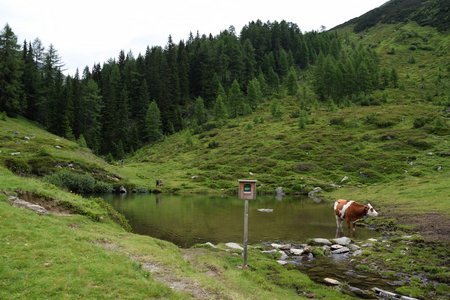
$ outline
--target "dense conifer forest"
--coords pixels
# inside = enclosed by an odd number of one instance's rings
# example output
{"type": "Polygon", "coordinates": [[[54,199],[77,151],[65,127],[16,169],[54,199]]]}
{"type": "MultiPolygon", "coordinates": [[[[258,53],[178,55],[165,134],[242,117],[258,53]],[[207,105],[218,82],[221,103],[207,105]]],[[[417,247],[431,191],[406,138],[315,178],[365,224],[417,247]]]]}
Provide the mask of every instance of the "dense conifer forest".
{"type": "Polygon", "coordinates": [[[284,93],[306,98],[305,88],[299,90],[299,83],[310,81],[319,101],[339,103],[361,101],[361,96],[373,90],[395,83],[395,70],[379,70],[376,55],[369,49],[353,43],[333,32],[302,32],[297,25],[286,21],[265,23],[257,21],[244,26],[239,34],[231,27],[216,36],[193,34],[176,44],[169,35],[166,47],[147,47],[144,54],[119,52],[118,57],[68,76],[64,75],[64,64],[53,44],[45,47],[37,37],[33,42],[24,41],[21,47],[12,29],[7,23],[0,34],[0,110],[11,116],[22,115],[41,124],[52,133],[74,140],[91,148],[96,153],[118,159],[146,144],[155,142],[168,135],[188,127],[199,130],[205,127],[220,126],[226,119],[251,114],[264,99],[284,93]]]}

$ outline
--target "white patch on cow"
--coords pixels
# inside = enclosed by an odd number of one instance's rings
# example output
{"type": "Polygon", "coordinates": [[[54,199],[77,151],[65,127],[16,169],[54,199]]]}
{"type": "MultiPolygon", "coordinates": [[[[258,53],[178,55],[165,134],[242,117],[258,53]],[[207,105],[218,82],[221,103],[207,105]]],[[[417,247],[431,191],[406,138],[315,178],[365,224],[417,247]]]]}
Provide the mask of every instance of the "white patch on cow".
{"type": "Polygon", "coordinates": [[[370,203],[368,203],[368,208],[369,208],[367,212],[367,215],[370,216],[374,217],[378,216],[378,212],[374,209],[370,203]]]}
{"type": "Polygon", "coordinates": [[[338,201],[335,201],[334,206],[334,210],[335,212],[338,205],[338,201]]]}
{"type": "Polygon", "coordinates": [[[343,218],[344,218],[346,211],[353,203],[355,201],[348,201],[342,208],[342,209],[340,213],[340,217],[343,218]]]}

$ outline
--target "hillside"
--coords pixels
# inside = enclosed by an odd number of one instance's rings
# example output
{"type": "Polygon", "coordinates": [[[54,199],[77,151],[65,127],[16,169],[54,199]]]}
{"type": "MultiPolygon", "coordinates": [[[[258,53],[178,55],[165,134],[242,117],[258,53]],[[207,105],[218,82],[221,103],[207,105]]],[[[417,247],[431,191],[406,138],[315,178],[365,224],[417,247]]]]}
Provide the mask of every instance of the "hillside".
{"type": "Polygon", "coordinates": [[[391,0],[383,5],[368,12],[359,17],[350,20],[336,27],[341,28],[348,26],[354,26],[354,32],[360,32],[370,28],[378,24],[394,24],[405,23],[411,21],[417,22],[420,26],[431,26],[436,28],[442,32],[448,31],[450,27],[450,3],[445,0],[391,0]]]}
{"type": "MultiPolygon", "coordinates": [[[[277,99],[268,100],[252,115],[232,120],[223,126],[197,133],[188,131],[173,135],[155,146],[142,148],[126,161],[124,172],[131,177],[135,175],[141,184],[149,180],[162,179],[165,184],[164,189],[172,191],[234,191],[237,178],[251,177],[258,179],[261,192],[272,192],[280,185],[288,192],[303,193],[318,185],[326,189],[332,188],[333,184],[356,184],[391,182],[398,179],[426,176],[435,174],[448,175],[448,116],[446,112],[449,101],[450,40],[448,34],[442,34],[433,29],[408,23],[403,25],[380,25],[359,36],[344,30],[339,33],[351,39],[360,40],[376,51],[382,68],[396,68],[399,79],[399,87],[376,91],[371,97],[375,105],[353,105],[340,108],[317,105],[309,110],[305,128],[299,128],[301,99],[282,95],[277,99]],[[271,111],[274,102],[281,108],[281,117],[273,117],[271,111]]],[[[310,88],[305,84],[307,92],[310,88]]]]}

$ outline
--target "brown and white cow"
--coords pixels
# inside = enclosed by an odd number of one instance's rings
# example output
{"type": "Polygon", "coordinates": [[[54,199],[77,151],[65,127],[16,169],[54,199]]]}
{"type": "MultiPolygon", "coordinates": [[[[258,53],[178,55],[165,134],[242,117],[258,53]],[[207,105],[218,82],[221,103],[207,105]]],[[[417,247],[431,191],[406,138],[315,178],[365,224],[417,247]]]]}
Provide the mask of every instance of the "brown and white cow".
{"type": "Polygon", "coordinates": [[[334,206],[334,210],[336,218],[337,229],[342,229],[342,223],[344,219],[347,223],[349,231],[351,229],[355,232],[355,223],[360,219],[365,216],[371,216],[375,217],[378,216],[378,212],[374,209],[370,203],[366,205],[358,203],[354,201],[344,200],[345,199],[340,199],[335,201],[334,206]]]}

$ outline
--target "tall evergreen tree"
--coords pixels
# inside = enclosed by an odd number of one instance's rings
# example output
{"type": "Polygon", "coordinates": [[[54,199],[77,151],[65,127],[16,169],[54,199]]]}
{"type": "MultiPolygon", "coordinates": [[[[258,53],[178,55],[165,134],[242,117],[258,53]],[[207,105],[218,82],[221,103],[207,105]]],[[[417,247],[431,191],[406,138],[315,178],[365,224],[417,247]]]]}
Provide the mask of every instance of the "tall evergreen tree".
{"type": "Polygon", "coordinates": [[[21,75],[22,62],[20,58],[20,47],[17,42],[17,38],[10,26],[7,23],[0,33],[0,111],[4,111],[9,114],[14,115],[21,112],[22,108],[21,97],[22,92],[21,75]]]}
{"type": "Polygon", "coordinates": [[[216,99],[213,110],[214,114],[214,119],[217,121],[222,121],[226,119],[227,119],[228,115],[227,111],[226,106],[223,100],[223,96],[219,94],[216,99]]]}
{"type": "Polygon", "coordinates": [[[22,80],[24,92],[24,99],[25,108],[24,112],[26,117],[32,120],[37,120],[38,105],[40,94],[40,76],[38,70],[37,65],[34,59],[33,49],[30,43],[27,47],[25,42],[23,49],[23,57],[24,65],[22,77],[22,80]]]}
{"type": "Polygon", "coordinates": [[[286,83],[287,88],[289,96],[295,96],[297,92],[298,89],[297,76],[295,69],[292,67],[291,67],[287,76],[286,83]]]}
{"type": "Polygon", "coordinates": [[[232,85],[229,91],[228,100],[229,107],[228,109],[229,115],[231,118],[235,118],[238,116],[243,114],[244,106],[242,94],[241,90],[237,81],[238,80],[234,80],[232,85]]]}
{"type": "Polygon", "coordinates": [[[253,111],[254,110],[255,110],[260,102],[261,102],[262,94],[259,82],[256,78],[255,78],[250,81],[247,89],[247,93],[248,103],[253,111]]]}
{"type": "Polygon", "coordinates": [[[160,111],[155,101],[152,101],[149,105],[146,115],[146,141],[153,143],[158,141],[162,139],[163,136],[162,131],[162,125],[161,120],[160,111]]]}
{"type": "Polygon", "coordinates": [[[205,108],[204,101],[202,97],[197,97],[196,101],[195,102],[194,112],[196,124],[201,125],[207,122],[207,112],[205,108]]]}

